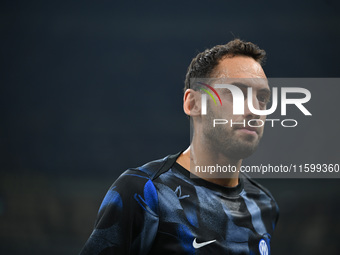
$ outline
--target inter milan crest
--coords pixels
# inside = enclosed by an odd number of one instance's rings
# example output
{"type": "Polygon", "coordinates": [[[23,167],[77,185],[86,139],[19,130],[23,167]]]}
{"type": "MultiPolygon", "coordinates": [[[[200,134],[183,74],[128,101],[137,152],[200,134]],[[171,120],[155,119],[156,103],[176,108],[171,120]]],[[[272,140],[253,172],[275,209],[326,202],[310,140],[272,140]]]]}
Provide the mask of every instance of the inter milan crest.
{"type": "Polygon", "coordinates": [[[268,247],[266,241],[263,239],[261,239],[259,243],[259,251],[261,255],[267,255],[269,254],[268,249],[268,247]]]}

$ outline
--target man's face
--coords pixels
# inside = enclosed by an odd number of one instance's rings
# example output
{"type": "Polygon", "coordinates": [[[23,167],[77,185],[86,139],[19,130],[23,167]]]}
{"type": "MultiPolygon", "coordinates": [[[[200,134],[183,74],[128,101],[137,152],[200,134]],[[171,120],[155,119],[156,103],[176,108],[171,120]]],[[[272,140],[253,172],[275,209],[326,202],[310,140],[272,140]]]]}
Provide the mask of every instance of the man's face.
{"type": "Polygon", "coordinates": [[[231,58],[224,58],[215,68],[211,77],[214,78],[222,78],[223,83],[233,84],[241,89],[244,95],[244,115],[233,115],[233,98],[231,92],[227,89],[216,89],[221,98],[222,105],[215,105],[208,99],[207,115],[202,116],[202,132],[213,150],[217,153],[221,153],[227,157],[237,159],[242,159],[251,155],[256,149],[263,134],[264,126],[255,128],[248,125],[248,120],[254,120],[249,123],[253,126],[258,126],[261,124],[258,120],[265,122],[266,116],[261,116],[253,114],[248,107],[248,97],[252,97],[253,105],[255,109],[264,110],[270,97],[270,91],[265,74],[260,64],[250,57],[240,56],[236,56],[231,58]],[[228,120],[228,124],[220,124],[213,127],[213,119],[224,119],[228,120]],[[251,96],[247,94],[247,87],[252,87],[253,92],[251,96]],[[233,124],[231,127],[231,122],[243,123],[245,120],[245,128],[243,124],[233,124]]]}

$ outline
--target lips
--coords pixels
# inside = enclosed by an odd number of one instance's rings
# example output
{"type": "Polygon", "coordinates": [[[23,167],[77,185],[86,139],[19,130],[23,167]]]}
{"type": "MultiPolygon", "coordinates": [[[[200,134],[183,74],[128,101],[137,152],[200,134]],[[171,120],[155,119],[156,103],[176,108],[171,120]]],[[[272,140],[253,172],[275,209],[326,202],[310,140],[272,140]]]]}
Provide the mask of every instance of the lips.
{"type": "Polygon", "coordinates": [[[246,127],[241,127],[241,129],[246,129],[246,130],[258,132],[258,128],[256,127],[244,126],[246,127]]]}
{"type": "Polygon", "coordinates": [[[245,126],[241,126],[236,128],[238,130],[242,130],[248,132],[254,132],[258,134],[258,127],[245,126]]]}

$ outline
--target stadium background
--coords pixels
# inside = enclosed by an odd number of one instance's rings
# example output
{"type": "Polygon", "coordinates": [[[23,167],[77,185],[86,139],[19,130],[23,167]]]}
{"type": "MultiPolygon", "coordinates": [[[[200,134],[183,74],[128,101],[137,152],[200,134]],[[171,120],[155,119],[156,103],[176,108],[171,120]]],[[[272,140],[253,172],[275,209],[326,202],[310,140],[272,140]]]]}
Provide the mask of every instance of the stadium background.
{"type": "MultiPolygon", "coordinates": [[[[1,56],[2,63],[1,74],[0,177],[0,254],[77,254],[91,233],[95,217],[102,199],[110,185],[124,170],[184,149],[189,144],[189,123],[182,110],[182,88],[187,66],[198,52],[218,44],[222,44],[236,37],[254,42],[267,51],[268,57],[265,70],[268,77],[339,77],[340,37],[339,3],[335,1],[286,1],[282,2],[248,1],[237,2],[217,1],[164,1],[124,2],[103,1],[99,3],[59,1],[2,1],[0,10],[1,56]]],[[[272,245],[272,254],[339,254],[340,221],[339,216],[340,189],[339,180],[277,179],[259,181],[270,189],[279,204],[281,211],[280,219],[272,245]]],[[[308,129],[299,130],[287,137],[270,136],[264,140],[259,151],[248,162],[257,162],[274,154],[286,159],[294,155],[303,158],[311,154],[315,158],[320,153],[338,161],[339,117],[336,96],[325,93],[325,100],[334,107],[332,114],[323,120],[332,120],[332,125],[310,130],[308,139],[299,140],[308,129]]],[[[311,107],[316,110],[324,102],[314,101],[312,96],[311,107]]]]}

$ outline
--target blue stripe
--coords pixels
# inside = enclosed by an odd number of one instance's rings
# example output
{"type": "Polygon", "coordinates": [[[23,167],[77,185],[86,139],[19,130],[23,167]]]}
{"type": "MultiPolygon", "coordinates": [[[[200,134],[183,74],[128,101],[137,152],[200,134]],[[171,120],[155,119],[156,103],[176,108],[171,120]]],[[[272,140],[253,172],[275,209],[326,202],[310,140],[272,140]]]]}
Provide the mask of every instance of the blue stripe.
{"type": "Polygon", "coordinates": [[[105,207],[109,205],[113,205],[117,206],[118,209],[122,209],[123,205],[122,199],[120,195],[117,191],[113,190],[117,187],[115,186],[109,190],[104,198],[102,203],[99,209],[100,212],[104,207],[105,207]]]}
{"type": "Polygon", "coordinates": [[[266,229],[263,222],[260,209],[254,200],[249,198],[245,192],[243,190],[240,195],[242,196],[244,200],[248,210],[250,212],[253,226],[257,233],[261,235],[267,233],[266,229]]]}

